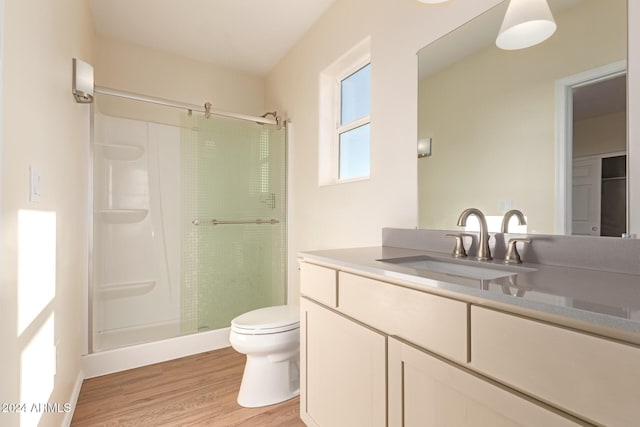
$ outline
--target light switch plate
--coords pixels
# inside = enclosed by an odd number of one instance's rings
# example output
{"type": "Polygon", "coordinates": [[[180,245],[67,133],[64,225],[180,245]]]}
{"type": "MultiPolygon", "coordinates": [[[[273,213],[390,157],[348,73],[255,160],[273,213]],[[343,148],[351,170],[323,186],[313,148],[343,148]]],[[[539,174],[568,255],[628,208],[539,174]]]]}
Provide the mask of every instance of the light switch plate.
{"type": "Polygon", "coordinates": [[[41,176],[39,172],[31,165],[29,167],[29,172],[30,180],[29,178],[30,185],[29,200],[32,202],[41,202],[41,176]]]}
{"type": "Polygon", "coordinates": [[[503,214],[512,209],[513,203],[513,201],[509,199],[505,199],[503,200],[499,200],[499,211],[502,215],[503,214]]]}

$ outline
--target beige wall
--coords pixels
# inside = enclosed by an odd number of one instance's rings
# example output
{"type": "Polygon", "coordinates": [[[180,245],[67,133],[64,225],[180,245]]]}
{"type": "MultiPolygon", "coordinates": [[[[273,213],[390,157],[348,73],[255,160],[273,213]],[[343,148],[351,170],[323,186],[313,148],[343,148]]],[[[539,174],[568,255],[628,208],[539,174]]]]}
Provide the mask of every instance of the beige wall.
{"type": "MultiPolygon", "coordinates": [[[[154,49],[147,48],[115,40],[98,37],[96,44],[95,66],[96,85],[202,106],[207,101],[212,102],[212,109],[254,115],[264,114],[264,78],[241,73],[154,49]]],[[[118,114],[131,118],[146,119],[144,113],[162,117],[161,121],[170,123],[183,111],[164,107],[150,108],[139,102],[118,102],[116,97],[99,96],[99,103],[102,111],[108,114],[118,114]]]]}
{"type": "MultiPolygon", "coordinates": [[[[556,181],[555,81],[559,79],[626,58],[626,28],[616,23],[625,21],[626,10],[624,1],[606,2],[591,0],[580,6],[555,16],[558,27],[557,33],[545,43],[520,52],[502,51],[493,45],[419,82],[419,135],[433,137],[433,156],[418,161],[420,228],[456,229],[457,216],[466,207],[479,207],[486,215],[503,215],[500,201],[510,201],[528,217],[528,231],[538,233],[554,233],[556,229],[555,219],[556,181]]],[[[622,135],[624,145],[627,136],[622,135]]]]}
{"type": "Polygon", "coordinates": [[[610,153],[625,152],[627,148],[627,135],[626,112],[619,112],[595,117],[574,122],[573,127],[573,157],[588,156],[610,153]]]}
{"type": "MultiPolygon", "coordinates": [[[[2,369],[0,384],[0,402],[22,402],[26,403],[69,402],[81,369],[80,362],[84,340],[83,311],[87,278],[88,201],[87,183],[89,122],[89,106],[76,104],[71,93],[71,66],[73,56],[92,61],[93,27],[86,0],[5,0],[3,36],[2,103],[3,117],[2,146],[2,277],[0,307],[0,365],[2,369]],[[31,250],[18,257],[19,244],[29,246],[25,238],[29,231],[45,227],[47,223],[36,221],[25,228],[24,213],[31,213],[55,216],[55,244],[52,251],[44,254],[55,268],[55,273],[34,278],[48,261],[39,257],[37,248],[42,246],[39,233],[31,250]],[[29,201],[29,165],[33,165],[42,176],[42,201],[37,203],[29,201]],[[18,264],[27,265],[33,260],[35,267],[18,270],[18,264]],[[55,357],[53,345],[57,343],[57,371],[54,377],[55,357]],[[18,298],[19,291],[30,288],[27,297],[18,298]],[[29,361],[29,354],[38,354],[37,360],[29,361]],[[36,384],[26,379],[37,374],[36,384]],[[19,316],[25,319],[25,324],[18,324],[19,316]]],[[[36,419],[42,416],[41,425],[60,425],[64,414],[35,414],[36,419]]],[[[18,426],[19,415],[2,413],[0,419],[1,426],[18,426]]],[[[22,425],[33,425],[25,421],[22,425]]]]}
{"type": "MultiPolygon", "coordinates": [[[[290,265],[292,270],[290,295],[295,300],[298,294],[298,280],[296,272],[296,253],[301,250],[372,245],[380,244],[380,229],[385,226],[414,227],[418,224],[416,141],[417,137],[417,67],[416,52],[422,47],[496,4],[498,0],[459,0],[436,5],[423,5],[414,0],[338,0],[268,75],[266,89],[266,105],[286,113],[293,121],[290,148],[292,160],[291,167],[290,265]],[[318,73],[341,55],[370,34],[372,50],[372,177],[368,181],[319,188],[317,176],[318,130],[318,73]]],[[[640,52],[633,51],[633,43],[629,50],[630,109],[638,102],[640,85],[635,80],[634,69],[640,69],[640,52]]],[[[629,12],[635,23],[640,17],[640,6],[631,2],[629,12]]],[[[640,125],[630,124],[631,144],[640,137],[640,125]]],[[[640,198],[631,196],[632,213],[640,211],[640,198]]],[[[640,227],[640,215],[635,213],[636,223],[640,227]]]]}
{"type": "MultiPolygon", "coordinates": [[[[0,402],[46,403],[43,393],[50,394],[49,401],[63,404],[71,400],[73,388],[80,377],[80,355],[86,351],[86,321],[83,315],[87,299],[89,198],[88,177],[90,106],[76,104],[71,94],[71,59],[76,56],[94,65],[97,85],[200,105],[209,100],[215,109],[256,115],[264,113],[264,79],[158,51],[124,43],[95,37],[87,0],[64,0],[57,2],[38,0],[5,0],[3,68],[2,201],[2,298],[0,302],[0,364],[3,368],[0,395],[0,402]],[[31,323],[22,331],[17,319],[38,297],[18,299],[19,288],[27,287],[18,267],[19,235],[18,215],[25,211],[44,212],[56,217],[55,274],[51,300],[45,299],[31,323]],[[23,379],[30,372],[40,374],[26,359],[35,344],[42,346],[37,362],[49,374],[41,376],[42,386],[37,390],[23,379]],[[42,202],[29,202],[29,165],[33,165],[42,175],[42,202]],[[56,351],[53,345],[57,345],[57,373],[53,375],[56,351]],[[53,337],[47,331],[50,324],[54,324],[53,337]]],[[[125,113],[141,106],[115,102],[103,96],[99,107],[125,113]]],[[[65,414],[46,414],[40,425],[58,425],[65,414]]],[[[19,425],[19,416],[0,414],[0,426],[19,425]]],[[[164,117],[177,117],[177,110],[166,109],[144,109],[164,117]]],[[[34,288],[42,287],[47,296],[46,283],[36,283],[34,288]]]]}
{"type": "Polygon", "coordinates": [[[417,169],[416,164],[417,116],[417,65],[416,52],[423,46],[498,2],[498,0],[454,1],[439,5],[426,5],[413,0],[338,0],[268,75],[266,90],[267,106],[286,113],[293,121],[289,148],[292,156],[290,171],[291,192],[290,239],[289,263],[291,270],[290,297],[295,301],[299,292],[298,277],[295,273],[297,252],[302,250],[373,245],[380,244],[381,227],[415,227],[417,223],[417,169]],[[371,37],[371,178],[366,181],[318,187],[318,96],[319,73],[343,54],[367,36],[371,37]]]}

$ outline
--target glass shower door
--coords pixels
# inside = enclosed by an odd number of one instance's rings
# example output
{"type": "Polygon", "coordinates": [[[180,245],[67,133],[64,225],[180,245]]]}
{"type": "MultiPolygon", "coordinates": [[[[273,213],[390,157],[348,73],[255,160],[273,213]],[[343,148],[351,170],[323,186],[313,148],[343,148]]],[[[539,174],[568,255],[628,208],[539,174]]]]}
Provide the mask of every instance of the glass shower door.
{"type": "Polygon", "coordinates": [[[182,161],[182,272],[182,321],[183,333],[224,328],[238,315],[257,308],[282,304],[285,300],[286,254],[286,155],[285,130],[272,126],[219,118],[186,117],[183,128],[182,161]]]}
{"type": "Polygon", "coordinates": [[[286,152],[285,129],[238,120],[183,115],[169,124],[123,118],[96,112],[93,147],[94,205],[91,300],[91,351],[96,352],[208,330],[227,328],[233,317],[256,308],[284,304],[286,297],[286,152]]]}

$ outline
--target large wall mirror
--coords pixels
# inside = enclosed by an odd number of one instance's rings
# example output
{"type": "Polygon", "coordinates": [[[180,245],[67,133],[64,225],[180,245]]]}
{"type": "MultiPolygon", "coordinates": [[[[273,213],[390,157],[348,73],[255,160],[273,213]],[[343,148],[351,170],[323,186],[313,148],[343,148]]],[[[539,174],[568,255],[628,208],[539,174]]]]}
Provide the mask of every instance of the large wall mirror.
{"type": "Polygon", "coordinates": [[[548,0],[557,25],[556,33],[541,44],[523,50],[507,51],[496,48],[495,40],[508,4],[504,2],[419,51],[418,138],[431,138],[431,155],[418,158],[419,227],[433,229],[456,229],[457,216],[467,207],[478,207],[488,216],[499,218],[509,209],[520,209],[527,217],[526,233],[581,234],[619,236],[627,230],[627,115],[626,106],[627,0],[548,0]]]}

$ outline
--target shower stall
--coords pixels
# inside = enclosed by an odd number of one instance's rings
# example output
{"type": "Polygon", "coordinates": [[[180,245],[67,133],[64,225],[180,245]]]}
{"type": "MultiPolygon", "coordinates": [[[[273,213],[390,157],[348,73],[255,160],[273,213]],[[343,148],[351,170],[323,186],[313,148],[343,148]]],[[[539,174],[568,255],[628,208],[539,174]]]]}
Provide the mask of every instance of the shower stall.
{"type": "Polygon", "coordinates": [[[256,121],[216,116],[207,103],[203,114],[191,109],[176,109],[123,98],[110,93],[96,96],[93,118],[93,227],[90,290],[90,352],[96,352],[227,327],[235,316],[256,308],[284,304],[286,300],[286,129],[277,119],[256,121]]]}

